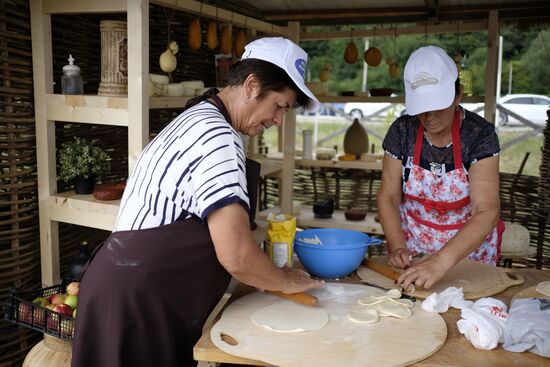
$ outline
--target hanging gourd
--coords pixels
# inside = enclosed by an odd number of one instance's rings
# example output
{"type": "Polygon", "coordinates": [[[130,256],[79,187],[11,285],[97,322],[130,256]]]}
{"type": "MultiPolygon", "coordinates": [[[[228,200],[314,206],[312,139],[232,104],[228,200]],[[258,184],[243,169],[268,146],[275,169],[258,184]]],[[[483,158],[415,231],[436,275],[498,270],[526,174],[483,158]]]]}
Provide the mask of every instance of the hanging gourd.
{"type": "Polygon", "coordinates": [[[331,78],[331,74],[332,68],[331,64],[325,64],[324,68],[321,71],[319,75],[319,80],[322,82],[326,82],[331,78]]]}
{"type": "Polygon", "coordinates": [[[390,77],[395,79],[399,77],[400,75],[400,69],[399,65],[395,62],[391,62],[393,63],[390,63],[388,71],[390,76],[390,77]]]}
{"type": "Polygon", "coordinates": [[[349,64],[352,64],[356,62],[358,58],[358,51],[357,47],[353,41],[351,40],[348,44],[345,50],[344,57],[345,62],[349,64]]]}
{"type": "Polygon", "coordinates": [[[159,60],[159,65],[162,71],[169,73],[173,72],[176,68],[177,64],[177,60],[170,48],[168,48],[160,55],[159,60]]]}
{"type": "Polygon", "coordinates": [[[221,53],[226,54],[230,54],[232,49],[231,34],[231,30],[230,26],[225,25],[227,26],[223,26],[220,39],[220,49],[221,53]]]}
{"type": "Polygon", "coordinates": [[[189,25],[188,40],[188,44],[191,50],[197,50],[200,48],[202,41],[201,27],[199,18],[195,18],[189,25]]]}
{"type": "Polygon", "coordinates": [[[214,20],[210,20],[208,24],[207,31],[207,45],[208,49],[213,50],[217,47],[218,43],[217,32],[217,24],[214,20]]]}
{"type": "Polygon", "coordinates": [[[246,42],[246,36],[244,30],[238,30],[236,34],[234,42],[233,51],[234,55],[236,58],[240,58],[244,52],[244,50],[246,42]]]}
{"type": "Polygon", "coordinates": [[[373,43],[373,46],[368,48],[365,52],[364,55],[364,59],[368,66],[375,67],[379,65],[382,60],[382,54],[380,50],[374,46],[375,45],[376,33],[376,29],[374,29],[373,43]]]}
{"type": "Polygon", "coordinates": [[[169,48],[171,52],[175,55],[179,52],[179,46],[176,41],[171,41],[168,48],[169,48]]]}

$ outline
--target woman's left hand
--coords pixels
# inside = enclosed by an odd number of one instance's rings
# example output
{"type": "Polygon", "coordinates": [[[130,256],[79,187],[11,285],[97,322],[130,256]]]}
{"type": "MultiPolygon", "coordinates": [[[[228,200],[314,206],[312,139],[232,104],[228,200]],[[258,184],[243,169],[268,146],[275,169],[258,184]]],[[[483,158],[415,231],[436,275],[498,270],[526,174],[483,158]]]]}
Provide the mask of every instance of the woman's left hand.
{"type": "Polygon", "coordinates": [[[412,266],[401,275],[397,280],[397,284],[402,286],[403,289],[407,290],[412,283],[417,289],[429,289],[440,279],[444,276],[447,271],[452,267],[452,263],[447,262],[444,258],[437,254],[434,254],[423,261],[412,266]]]}

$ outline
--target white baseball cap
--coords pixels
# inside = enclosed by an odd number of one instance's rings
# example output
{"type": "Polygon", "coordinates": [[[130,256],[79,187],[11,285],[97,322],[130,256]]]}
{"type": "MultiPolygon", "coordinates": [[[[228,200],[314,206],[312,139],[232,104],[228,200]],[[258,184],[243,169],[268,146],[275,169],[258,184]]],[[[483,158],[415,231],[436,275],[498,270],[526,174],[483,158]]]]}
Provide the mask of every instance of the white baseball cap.
{"type": "Polygon", "coordinates": [[[258,39],[246,45],[241,59],[260,59],[271,63],[283,69],[289,76],[296,85],[309,99],[306,107],[309,112],[316,112],[320,107],[320,103],[312,92],[305,86],[305,80],[308,56],[306,52],[292,41],[281,37],[267,37],[258,39]]]}
{"type": "Polygon", "coordinates": [[[416,115],[425,112],[439,110],[449,107],[452,103],[455,97],[455,82],[458,76],[458,71],[455,63],[442,48],[434,46],[425,46],[414,51],[410,56],[404,68],[405,102],[406,108],[408,115],[416,115]]]}

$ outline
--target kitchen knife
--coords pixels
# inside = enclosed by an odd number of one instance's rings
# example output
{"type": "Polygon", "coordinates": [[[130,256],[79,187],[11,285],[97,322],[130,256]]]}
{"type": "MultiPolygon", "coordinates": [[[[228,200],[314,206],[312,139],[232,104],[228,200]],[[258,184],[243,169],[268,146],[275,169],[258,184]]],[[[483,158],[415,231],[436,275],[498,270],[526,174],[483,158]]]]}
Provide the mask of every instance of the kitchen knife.
{"type": "Polygon", "coordinates": [[[277,291],[272,291],[268,290],[267,292],[276,296],[290,300],[304,305],[311,306],[318,306],[318,299],[314,296],[304,292],[289,294],[283,292],[277,291]]]}
{"type": "MultiPolygon", "coordinates": [[[[390,289],[378,285],[364,280],[359,277],[358,277],[360,282],[366,285],[380,289],[385,291],[389,291],[390,289]]],[[[416,297],[407,295],[403,293],[402,293],[400,298],[407,299],[411,300],[412,302],[416,302],[416,297]]]]}

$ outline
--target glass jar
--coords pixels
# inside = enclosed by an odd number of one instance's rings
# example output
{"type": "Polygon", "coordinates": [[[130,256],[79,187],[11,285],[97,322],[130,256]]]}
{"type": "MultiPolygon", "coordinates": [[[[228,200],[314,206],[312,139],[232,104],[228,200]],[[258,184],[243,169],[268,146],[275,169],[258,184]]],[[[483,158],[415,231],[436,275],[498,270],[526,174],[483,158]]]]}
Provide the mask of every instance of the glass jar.
{"type": "Polygon", "coordinates": [[[62,94],[73,95],[79,95],[83,94],[83,80],[80,74],[80,68],[76,65],[74,65],[74,59],[70,53],[69,60],[69,64],[63,67],[63,73],[61,81],[62,90],[62,94]]]}

